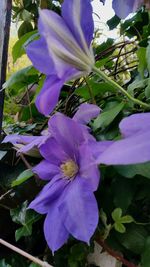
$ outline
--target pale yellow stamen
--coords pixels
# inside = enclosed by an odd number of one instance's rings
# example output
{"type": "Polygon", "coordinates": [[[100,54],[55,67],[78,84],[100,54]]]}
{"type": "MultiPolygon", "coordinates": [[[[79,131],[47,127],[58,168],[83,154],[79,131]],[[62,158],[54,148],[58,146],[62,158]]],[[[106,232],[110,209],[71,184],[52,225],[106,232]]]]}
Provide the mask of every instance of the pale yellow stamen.
{"type": "Polygon", "coordinates": [[[77,174],[78,170],[78,167],[76,163],[72,160],[70,159],[71,160],[67,160],[64,164],[63,162],[60,166],[62,172],[65,178],[66,177],[68,179],[75,178],[73,177],[77,174]]]}

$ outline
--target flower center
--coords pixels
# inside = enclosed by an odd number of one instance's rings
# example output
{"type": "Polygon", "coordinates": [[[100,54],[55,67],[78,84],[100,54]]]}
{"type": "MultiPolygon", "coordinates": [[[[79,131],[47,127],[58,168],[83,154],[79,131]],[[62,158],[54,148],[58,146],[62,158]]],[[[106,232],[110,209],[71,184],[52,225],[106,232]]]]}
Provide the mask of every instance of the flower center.
{"type": "Polygon", "coordinates": [[[78,167],[76,163],[72,160],[70,160],[72,159],[68,160],[64,163],[60,165],[61,170],[66,178],[68,179],[72,178],[76,175],[78,171],[78,167]]]}

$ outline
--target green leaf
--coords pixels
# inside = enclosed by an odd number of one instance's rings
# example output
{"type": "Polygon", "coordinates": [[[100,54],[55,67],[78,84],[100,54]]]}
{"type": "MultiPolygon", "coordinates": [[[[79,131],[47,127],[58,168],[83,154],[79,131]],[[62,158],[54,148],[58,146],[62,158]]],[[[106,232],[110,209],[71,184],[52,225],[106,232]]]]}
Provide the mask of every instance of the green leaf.
{"type": "Polygon", "coordinates": [[[108,25],[110,30],[112,30],[117,27],[120,22],[120,18],[116,15],[114,16],[109,20],[107,21],[107,25],[108,25]]]}
{"type": "MultiPolygon", "coordinates": [[[[93,95],[93,96],[102,95],[102,96],[107,92],[115,92],[114,87],[113,88],[110,84],[102,82],[99,83],[94,81],[95,80],[90,80],[88,81],[92,91],[93,95]]],[[[80,96],[87,100],[90,99],[90,95],[88,90],[87,85],[83,85],[85,86],[80,87],[75,90],[75,93],[80,96]]]]}
{"type": "Polygon", "coordinates": [[[149,73],[150,75],[150,43],[149,43],[146,50],[146,55],[147,65],[149,73]]]}
{"type": "Polygon", "coordinates": [[[146,163],[131,165],[123,166],[125,165],[115,166],[115,168],[118,172],[120,174],[125,177],[129,178],[133,178],[136,175],[140,175],[147,178],[150,178],[150,162],[146,163]]]}
{"type": "Polygon", "coordinates": [[[14,89],[14,86],[18,90],[34,82],[38,81],[38,71],[33,68],[32,66],[28,66],[28,67],[22,69],[13,74],[3,85],[3,89],[7,88],[14,89]]]}
{"type": "Polygon", "coordinates": [[[120,233],[125,233],[126,229],[124,225],[120,222],[116,222],[114,225],[115,230],[120,233]]]}
{"type": "Polygon", "coordinates": [[[122,210],[120,208],[116,208],[112,213],[113,214],[111,214],[113,219],[115,222],[119,220],[119,222],[122,215],[122,210]]]}
{"type": "Polygon", "coordinates": [[[25,21],[20,25],[20,26],[18,30],[18,37],[20,38],[27,33],[33,31],[33,27],[31,22],[25,21]]]}
{"type": "Polygon", "coordinates": [[[141,263],[142,267],[150,267],[150,236],[148,237],[147,238],[145,242],[144,250],[141,256],[141,263]]]}
{"type": "Polygon", "coordinates": [[[147,67],[146,54],[146,48],[142,47],[140,47],[137,52],[137,56],[139,60],[138,69],[139,72],[142,78],[144,78],[144,73],[147,67]]]}
{"type": "Polygon", "coordinates": [[[128,215],[121,217],[120,221],[123,223],[130,223],[134,221],[133,217],[129,215],[128,215]]]}
{"type": "Polygon", "coordinates": [[[15,238],[17,242],[21,237],[26,236],[30,236],[32,233],[32,225],[30,224],[26,226],[24,226],[20,228],[15,231],[15,238]]]}
{"type": "Polygon", "coordinates": [[[26,181],[34,175],[32,171],[29,169],[28,169],[24,171],[17,177],[17,179],[12,182],[12,187],[18,186],[19,185],[26,181]]]}
{"type": "Polygon", "coordinates": [[[147,232],[143,226],[141,226],[133,224],[129,224],[127,228],[126,226],[126,233],[124,234],[118,234],[117,239],[118,237],[119,242],[127,249],[131,251],[136,254],[141,254],[143,252],[145,241],[147,236],[147,232]]]}
{"type": "Polygon", "coordinates": [[[29,32],[24,35],[17,41],[13,47],[12,52],[13,59],[13,63],[15,63],[17,59],[21,57],[24,53],[25,55],[25,48],[24,46],[31,41],[37,36],[37,31],[31,31],[33,32],[29,32]]]}
{"type": "Polygon", "coordinates": [[[104,110],[94,121],[93,125],[93,129],[95,130],[99,128],[104,128],[110,124],[117,116],[121,111],[123,108],[125,104],[122,102],[120,103],[118,105],[118,103],[112,108],[110,108],[110,109],[106,111],[104,110]]]}
{"type": "Polygon", "coordinates": [[[41,215],[38,214],[32,210],[27,210],[28,203],[26,200],[22,205],[21,209],[19,208],[11,210],[10,213],[11,216],[13,221],[18,224],[22,224],[20,225],[24,226],[16,230],[15,237],[17,242],[22,236],[28,236],[32,234],[32,225],[41,218],[41,215]]]}
{"type": "Polygon", "coordinates": [[[9,265],[9,264],[5,262],[5,259],[1,259],[3,260],[0,260],[0,267],[11,267],[11,265],[9,265]]]}

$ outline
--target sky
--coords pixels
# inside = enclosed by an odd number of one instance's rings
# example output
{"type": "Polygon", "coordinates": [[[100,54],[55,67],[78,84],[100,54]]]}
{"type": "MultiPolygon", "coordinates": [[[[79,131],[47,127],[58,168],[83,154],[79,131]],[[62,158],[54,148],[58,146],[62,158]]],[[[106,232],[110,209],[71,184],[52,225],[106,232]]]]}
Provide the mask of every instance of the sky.
{"type": "Polygon", "coordinates": [[[108,20],[114,16],[114,12],[112,8],[112,0],[106,0],[105,5],[104,5],[99,1],[101,0],[93,0],[92,3],[94,15],[93,15],[95,27],[97,30],[97,28],[101,30],[102,28],[103,32],[103,36],[102,34],[100,42],[104,41],[108,38],[107,37],[117,38],[117,30],[109,31],[108,27],[106,23],[108,20]]]}

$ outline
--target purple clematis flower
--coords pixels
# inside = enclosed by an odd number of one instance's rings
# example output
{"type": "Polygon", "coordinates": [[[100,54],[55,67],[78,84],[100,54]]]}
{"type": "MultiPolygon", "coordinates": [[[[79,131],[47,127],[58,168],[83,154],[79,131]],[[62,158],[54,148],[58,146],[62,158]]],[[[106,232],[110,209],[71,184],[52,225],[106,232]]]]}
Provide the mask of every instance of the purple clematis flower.
{"type": "Polygon", "coordinates": [[[6,136],[3,141],[3,143],[8,143],[8,142],[13,144],[15,149],[16,149],[18,154],[21,153],[34,157],[41,157],[40,152],[39,154],[39,149],[40,145],[41,145],[48,139],[50,135],[49,131],[43,131],[41,136],[27,136],[15,134],[6,136]]]}
{"type": "MultiPolygon", "coordinates": [[[[31,136],[27,135],[27,136],[15,134],[6,136],[3,141],[3,143],[12,143],[19,154],[20,153],[26,154],[30,156],[36,157],[40,157],[39,149],[42,144],[50,137],[51,133],[50,134],[50,129],[45,129],[47,130],[42,131],[41,136],[31,136]]],[[[79,106],[79,107],[73,118],[74,121],[76,121],[81,124],[85,134],[86,138],[92,141],[95,140],[89,132],[91,130],[85,124],[89,123],[91,119],[92,119],[98,116],[100,112],[100,108],[97,106],[92,104],[84,103],[79,106]]]]}
{"type": "Polygon", "coordinates": [[[57,104],[61,88],[66,81],[86,75],[90,73],[95,62],[93,52],[91,46],[91,42],[93,37],[94,25],[93,27],[92,11],[91,0],[64,0],[62,7],[62,12],[61,16],[50,10],[40,10],[39,17],[38,27],[40,35],[40,39],[33,42],[27,46],[26,51],[33,64],[36,68],[47,76],[45,83],[41,91],[36,100],[36,105],[39,111],[45,115],[48,115],[54,108],[57,104]]]}
{"type": "Polygon", "coordinates": [[[123,139],[112,143],[108,148],[108,145],[101,155],[99,152],[101,148],[100,149],[98,148],[100,144],[98,145],[97,143],[97,149],[96,154],[98,163],[103,163],[109,165],[117,165],[121,164],[121,165],[142,163],[150,161],[150,113],[145,113],[141,114],[135,114],[128,117],[122,120],[120,124],[120,130],[123,137],[123,139]]]}
{"type": "MultiPolygon", "coordinates": [[[[38,196],[31,203],[29,207],[42,214],[46,214],[46,218],[44,224],[44,230],[46,241],[53,252],[61,247],[67,240],[70,234],[78,239],[88,243],[95,230],[98,223],[98,209],[96,200],[93,193],[97,189],[99,182],[99,172],[93,156],[93,152],[89,145],[87,136],[85,133],[85,128],[76,121],[65,116],[62,114],[58,113],[49,120],[49,125],[51,136],[40,148],[40,152],[44,159],[43,161],[36,166],[33,170],[40,178],[49,181],[38,196]]],[[[89,121],[89,114],[87,118],[89,121]]]]}
{"type": "Polygon", "coordinates": [[[112,5],[115,12],[117,16],[121,18],[122,19],[126,18],[129,14],[136,11],[140,6],[145,5],[149,10],[150,8],[150,1],[148,0],[113,0],[113,1],[112,5]]]}

